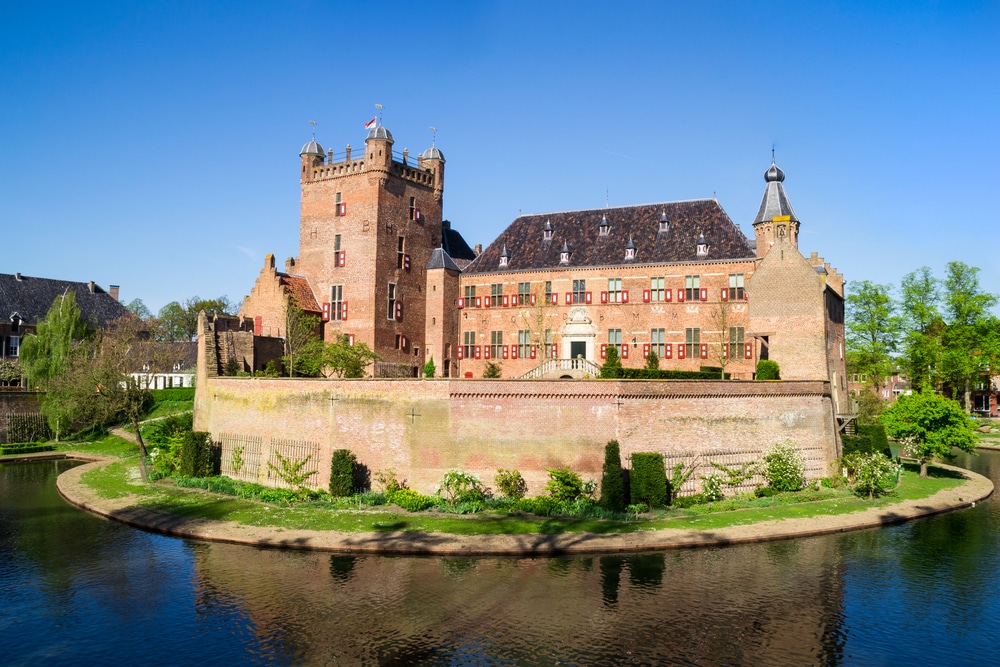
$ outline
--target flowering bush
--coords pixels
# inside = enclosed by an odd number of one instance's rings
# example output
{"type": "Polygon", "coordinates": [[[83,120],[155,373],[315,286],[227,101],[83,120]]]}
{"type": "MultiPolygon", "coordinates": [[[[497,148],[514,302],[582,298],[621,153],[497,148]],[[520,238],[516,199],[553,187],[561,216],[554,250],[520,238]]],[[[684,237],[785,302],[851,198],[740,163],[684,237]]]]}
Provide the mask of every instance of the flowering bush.
{"type": "Polygon", "coordinates": [[[800,451],[789,441],[775,445],[765,454],[763,467],[761,471],[769,486],[778,491],[798,491],[805,485],[805,461],[800,451]]]}
{"type": "Polygon", "coordinates": [[[890,492],[894,489],[897,482],[900,466],[880,453],[855,453],[844,458],[844,463],[848,470],[849,475],[854,481],[853,490],[858,495],[867,495],[870,499],[890,492]]]}

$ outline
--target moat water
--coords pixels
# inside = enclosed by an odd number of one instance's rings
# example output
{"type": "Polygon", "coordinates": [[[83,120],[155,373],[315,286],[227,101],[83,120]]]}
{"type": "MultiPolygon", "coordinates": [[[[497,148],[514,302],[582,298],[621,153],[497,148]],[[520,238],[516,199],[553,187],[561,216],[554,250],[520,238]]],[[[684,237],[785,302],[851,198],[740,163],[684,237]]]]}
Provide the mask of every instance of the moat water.
{"type": "MultiPolygon", "coordinates": [[[[75,463],[0,464],[0,662],[6,665],[192,664],[471,665],[979,665],[1000,663],[1000,507],[996,495],[973,509],[885,529],[757,545],[639,555],[525,559],[349,556],[259,549],[166,538],[103,520],[67,505],[54,490],[55,476],[75,463]]],[[[999,480],[1000,453],[960,457],[958,464],[999,480]]]]}

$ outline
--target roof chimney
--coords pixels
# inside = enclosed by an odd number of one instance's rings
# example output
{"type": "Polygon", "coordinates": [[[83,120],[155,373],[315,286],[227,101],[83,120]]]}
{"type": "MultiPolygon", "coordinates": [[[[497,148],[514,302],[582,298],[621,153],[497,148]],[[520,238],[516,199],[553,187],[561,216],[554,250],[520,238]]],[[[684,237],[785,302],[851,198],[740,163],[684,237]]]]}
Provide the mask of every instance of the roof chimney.
{"type": "Polygon", "coordinates": [[[109,285],[109,294],[115,301],[119,301],[119,285],[109,285]]]}
{"type": "Polygon", "coordinates": [[[88,289],[90,293],[95,293],[95,291],[96,285],[94,281],[89,281],[88,284],[88,289]]]}
{"type": "Polygon", "coordinates": [[[14,275],[16,281],[21,282],[22,280],[21,274],[18,272],[17,271],[14,275]]]}

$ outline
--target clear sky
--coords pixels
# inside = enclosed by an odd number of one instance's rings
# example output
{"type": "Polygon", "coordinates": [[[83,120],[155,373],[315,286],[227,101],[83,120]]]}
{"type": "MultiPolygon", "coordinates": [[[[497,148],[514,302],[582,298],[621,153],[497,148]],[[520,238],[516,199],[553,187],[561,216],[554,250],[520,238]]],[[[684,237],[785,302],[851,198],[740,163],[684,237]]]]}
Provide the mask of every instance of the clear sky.
{"type": "Polygon", "coordinates": [[[123,302],[139,297],[155,312],[170,300],[225,295],[236,301],[248,293],[269,251],[282,261],[298,252],[299,151],[316,126],[316,139],[326,148],[361,147],[377,102],[400,150],[421,151],[431,145],[430,125],[446,158],[445,214],[470,242],[486,245],[519,214],[578,209],[615,206],[715,196],[750,238],[773,147],[801,227],[800,249],[818,252],[850,279],[889,282],[924,264],[942,276],[945,263],[956,259],[982,268],[984,288],[1000,294],[1000,128],[1000,3],[996,2],[516,2],[16,2],[0,0],[0,272],[120,285],[123,302]]]}

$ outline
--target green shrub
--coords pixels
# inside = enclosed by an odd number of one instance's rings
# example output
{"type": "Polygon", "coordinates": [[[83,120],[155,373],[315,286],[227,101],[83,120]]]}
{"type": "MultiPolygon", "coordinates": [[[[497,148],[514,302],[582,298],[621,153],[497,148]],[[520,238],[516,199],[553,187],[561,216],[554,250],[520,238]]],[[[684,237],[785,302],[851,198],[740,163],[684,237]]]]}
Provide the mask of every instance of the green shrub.
{"type": "Polygon", "coordinates": [[[868,435],[862,435],[842,435],[842,452],[845,457],[857,453],[866,454],[873,452],[873,447],[872,438],[868,435]]]}
{"type": "Polygon", "coordinates": [[[619,444],[617,440],[611,440],[606,444],[601,486],[600,505],[606,509],[618,512],[624,511],[625,505],[624,487],[619,444]]]}
{"type": "Polygon", "coordinates": [[[440,485],[439,495],[451,505],[456,505],[462,503],[481,503],[486,497],[486,491],[480,479],[474,475],[461,470],[451,470],[446,473],[440,485]]]}
{"type": "Polygon", "coordinates": [[[416,512],[425,510],[435,505],[436,501],[435,498],[421,494],[413,490],[405,488],[401,488],[390,494],[387,495],[391,502],[401,508],[411,512],[416,512]]]}
{"type": "Polygon", "coordinates": [[[9,444],[0,446],[0,455],[18,455],[43,452],[54,451],[55,445],[28,443],[18,443],[16,444],[9,444]]]}
{"type": "Polygon", "coordinates": [[[174,476],[181,472],[182,453],[185,440],[185,433],[191,433],[182,431],[171,434],[165,443],[159,442],[154,446],[148,447],[149,461],[157,478],[161,478],[174,476]]]}
{"type": "Polygon", "coordinates": [[[658,355],[655,350],[650,350],[649,354],[648,354],[644,368],[648,370],[659,370],[659,359],[658,355]]]}
{"type": "Polygon", "coordinates": [[[855,453],[844,457],[844,464],[854,481],[853,488],[856,495],[873,498],[890,492],[896,487],[900,467],[881,453],[875,453],[855,453]]]}
{"type": "Polygon", "coordinates": [[[492,362],[487,362],[484,368],[483,375],[483,379],[500,379],[502,376],[502,369],[500,364],[492,362]]]}
{"type": "Polygon", "coordinates": [[[761,381],[768,380],[779,380],[780,378],[779,366],[774,360],[763,359],[758,362],[756,370],[756,379],[761,381]]]}
{"type": "Polygon", "coordinates": [[[426,364],[424,365],[423,370],[424,377],[431,378],[435,377],[436,367],[433,360],[433,356],[431,356],[426,364]]]}
{"type": "Polygon", "coordinates": [[[375,482],[382,486],[382,492],[388,497],[398,490],[406,488],[406,480],[400,481],[394,469],[387,469],[382,471],[376,471],[374,474],[375,482]]]}
{"type": "Polygon", "coordinates": [[[556,501],[573,501],[581,497],[592,495],[597,485],[593,482],[584,482],[580,475],[566,468],[560,469],[546,469],[550,479],[546,484],[545,489],[556,501]]]}
{"type": "Polygon", "coordinates": [[[516,470],[512,470],[498,469],[494,481],[498,491],[506,498],[512,500],[519,500],[524,497],[527,491],[527,485],[520,472],[516,470]]]}
{"type": "Polygon", "coordinates": [[[353,491],[356,461],[356,456],[348,449],[337,449],[332,453],[331,469],[329,485],[330,494],[336,497],[350,496],[353,491]]]}
{"type": "Polygon", "coordinates": [[[184,433],[181,449],[180,474],[190,477],[207,477],[213,475],[214,471],[213,450],[211,439],[207,432],[197,432],[189,431],[184,433]]]}
{"type": "Polygon", "coordinates": [[[687,496],[674,498],[672,504],[673,507],[681,509],[690,507],[698,504],[702,504],[706,502],[704,497],[701,493],[697,493],[687,496]]]}
{"type": "Polygon", "coordinates": [[[716,473],[710,473],[702,478],[702,495],[706,501],[711,502],[722,500],[724,496],[722,489],[723,480],[722,476],[716,473]]]}
{"type": "Polygon", "coordinates": [[[605,350],[605,360],[601,367],[599,375],[600,378],[609,379],[622,377],[622,365],[617,348],[612,345],[608,345],[605,350]]]}
{"type": "Polygon", "coordinates": [[[871,451],[874,453],[882,453],[888,457],[891,456],[888,439],[884,425],[880,423],[873,423],[859,426],[859,433],[869,438],[871,442],[871,451]]]}
{"type": "Polygon", "coordinates": [[[630,485],[631,495],[630,504],[644,503],[652,508],[662,507],[667,504],[667,485],[666,474],[662,454],[656,453],[633,453],[631,457],[630,485]]]}
{"type": "Polygon", "coordinates": [[[755,489],[754,494],[755,497],[760,498],[772,497],[781,492],[769,486],[763,486],[755,489]]]}
{"type": "Polygon", "coordinates": [[[547,495],[540,495],[533,498],[523,498],[519,500],[517,506],[519,510],[539,516],[550,516],[557,513],[562,505],[559,500],[547,495]]]}
{"type": "MultiPolygon", "coordinates": [[[[712,372],[708,371],[689,371],[662,369],[638,368],[619,368],[615,377],[623,379],[662,380],[717,380],[721,377],[719,371],[712,372]]],[[[726,380],[731,376],[726,373],[726,380]]]]}
{"type": "Polygon", "coordinates": [[[171,438],[177,435],[183,437],[184,433],[192,431],[193,425],[193,413],[184,413],[153,421],[143,429],[143,437],[148,446],[155,447],[167,444],[171,438]]]}
{"type": "Polygon", "coordinates": [[[798,491],[805,485],[805,461],[800,451],[788,441],[774,445],[764,456],[764,463],[761,471],[769,486],[779,491],[798,491]]]}

